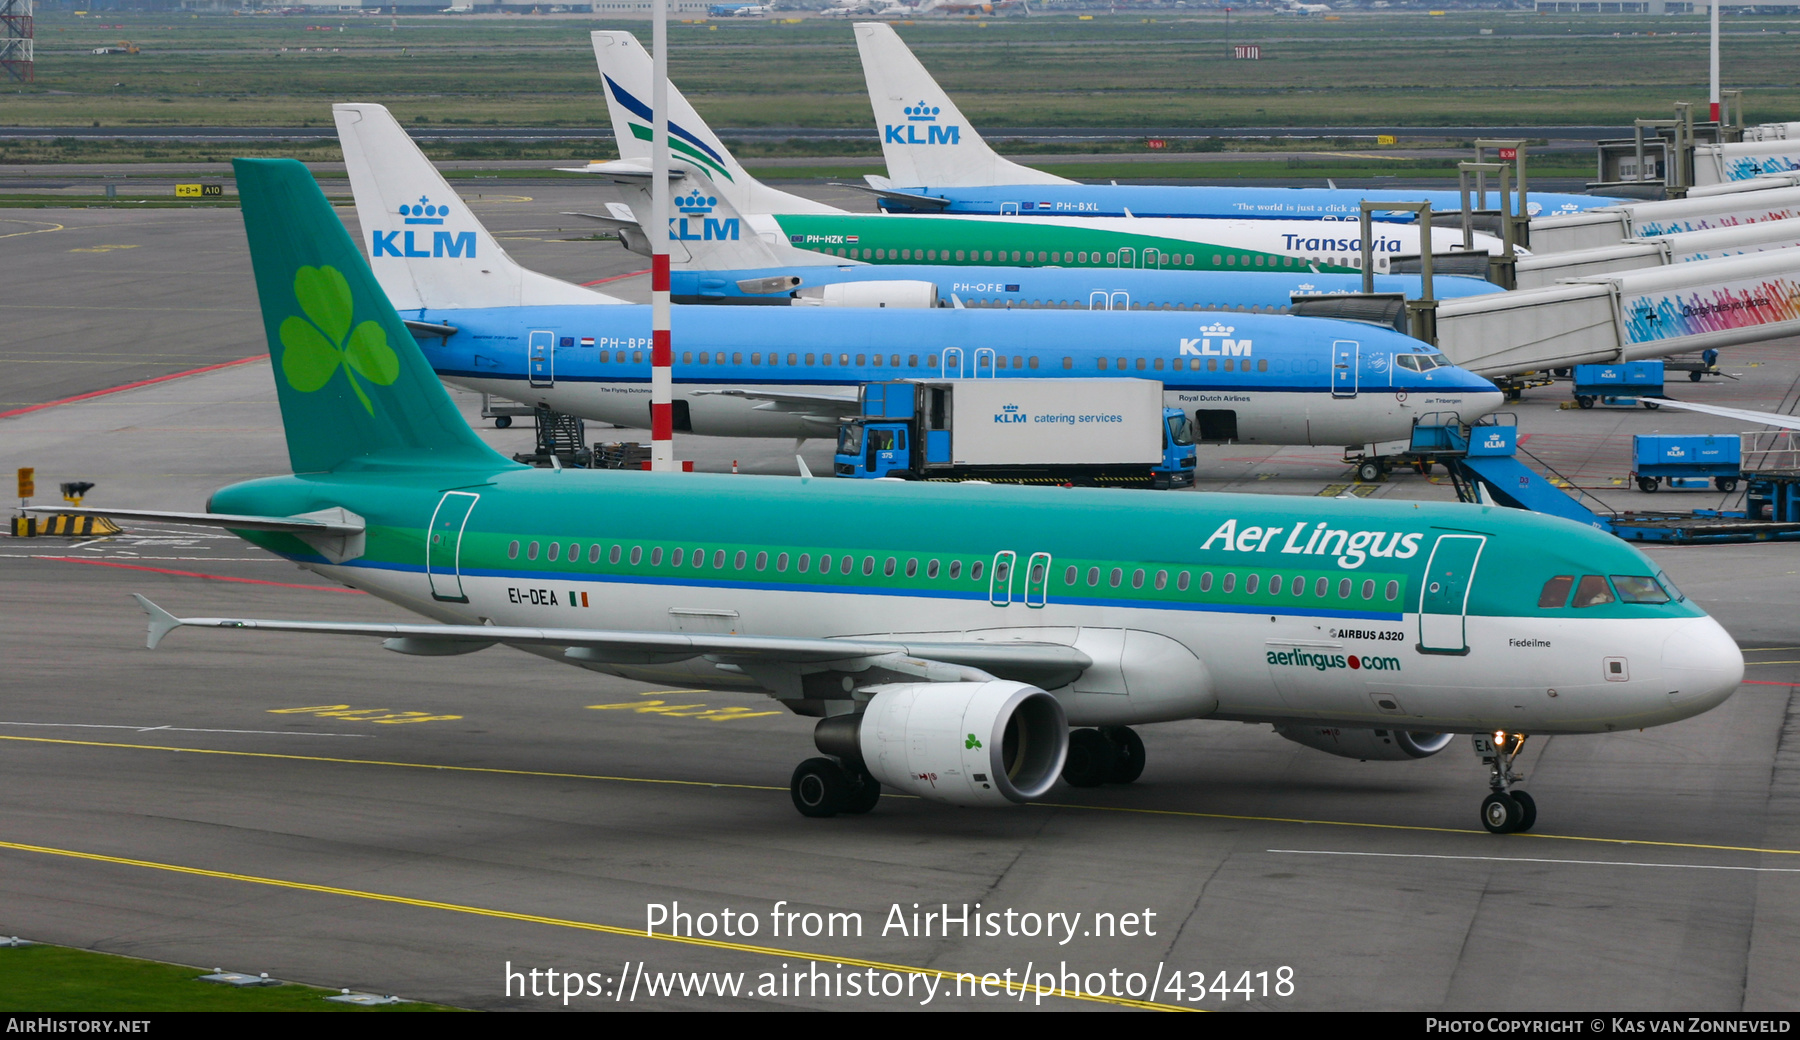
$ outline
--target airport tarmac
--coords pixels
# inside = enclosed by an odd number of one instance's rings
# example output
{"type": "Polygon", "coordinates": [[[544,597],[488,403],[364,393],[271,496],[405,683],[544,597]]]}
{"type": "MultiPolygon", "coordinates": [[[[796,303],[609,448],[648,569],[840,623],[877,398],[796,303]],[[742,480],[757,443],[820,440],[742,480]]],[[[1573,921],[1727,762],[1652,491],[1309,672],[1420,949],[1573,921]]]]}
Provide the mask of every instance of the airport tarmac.
{"type": "MultiPolygon", "coordinates": [[[[808,821],[788,803],[787,774],[811,751],[811,724],[754,695],[657,689],[498,649],[451,659],[398,657],[362,640],[183,630],[148,652],[134,591],[181,615],[408,620],[408,616],[214,531],[139,524],[100,542],[0,540],[0,934],[480,1008],[560,1008],[562,997],[508,995],[506,969],[592,973],[604,995],[570,998],[567,1007],[847,1008],[920,1006],[924,992],[879,997],[755,992],[764,972],[955,972],[1141,973],[1137,1000],[1219,1009],[1780,1010],[1800,1004],[1800,546],[1771,544],[1650,551],[1746,648],[1748,681],[1726,705],[1690,721],[1644,732],[1532,740],[1523,764],[1543,815],[1534,834],[1491,837],[1475,819],[1486,776],[1464,739],[1424,762],[1358,763],[1288,744],[1262,726],[1200,721],[1142,727],[1149,763],[1137,785],[1080,791],[1059,786],[1044,804],[1004,811],[956,810],[887,794],[870,816],[808,821]],[[1073,937],[883,934],[893,906],[911,918],[912,908],[1079,915],[1073,937]],[[753,913],[758,933],[687,943],[644,937],[647,906],[679,901],[681,911],[753,913]],[[771,912],[860,914],[862,935],[773,934],[771,912]],[[673,972],[744,978],[738,997],[682,995],[673,972]],[[1093,913],[1145,913],[1135,937],[1095,935],[1093,913]]],[[[20,213],[64,226],[0,243],[29,287],[2,306],[7,409],[263,352],[235,211],[20,213]]],[[[88,504],[197,509],[216,486],[286,467],[267,361],[252,361],[0,419],[0,467],[37,466],[41,503],[63,479],[97,482],[88,504]]],[[[1534,391],[1515,406],[1531,452],[1617,508],[1719,505],[1718,493],[1644,495],[1622,486],[1631,433],[1732,431],[1724,421],[1666,410],[1561,410],[1565,387],[1534,391]]],[[[483,210],[521,262],[578,281],[640,270],[617,244],[585,242],[536,198],[483,210]]],[[[1351,483],[1335,451],[1236,447],[1202,449],[1202,489],[1317,495],[1351,483]]],[[[1773,408],[1800,376],[1793,341],[1726,353],[1727,379],[1674,388],[1697,400],[1773,408]]],[[[678,450],[707,470],[792,474],[790,443],[682,438],[678,450]]],[[[952,992],[946,981],[927,1007],[1109,1008],[1134,1002],[952,992]]],[[[1402,473],[1369,492],[1382,497],[1451,499],[1448,484],[1402,473]]],[[[502,451],[526,450],[530,431],[478,426],[502,451]]],[[[809,441],[803,454],[821,472],[831,446],[809,441]]],[[[589,426],[590,439],[643,439],[589,426]]]]}

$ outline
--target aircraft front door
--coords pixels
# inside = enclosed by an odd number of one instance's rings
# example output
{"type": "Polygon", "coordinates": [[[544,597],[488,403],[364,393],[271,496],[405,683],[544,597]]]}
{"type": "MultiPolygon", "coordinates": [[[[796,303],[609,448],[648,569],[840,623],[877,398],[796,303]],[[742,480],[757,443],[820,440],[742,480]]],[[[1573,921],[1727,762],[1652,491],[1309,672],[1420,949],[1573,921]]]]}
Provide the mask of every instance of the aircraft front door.
{"type": "Polygon", "coordinates": [[[1132,268],[1136,266],[1136,250],[1131,248],[1123,248],[1118,251],[1118,267],[1123,268],[1132,268]]]}
{"type": "Polygon", "coordinates": [[[1477,535],[1443,535],[1438,537],[1428,561],[1421,594],[1419,616],[1419,651],[1428,653],[1464,654],[1468,652],[1465,621],[1467,604],[1485,537],[1477,535]]]}
{"type": "Polygon", "coordinates": [[[528,346],[528,380],[530,386],[547,388],[554,386],[554,363],[555,333],[550,331],[534,330],[529,333],[528,346]]]}
{"type": "Polygon", "coordinates": [[[442,601],[467,603],[469,599],[462,587],[460,577],[460,544],[467,519],[479,496],[473,493],[452,491],[445,494],[436,508],[428,529],[426,568],[433,598],[442,601]]]}
{"type": "Polygon", "coordinates": [[[1332,396],[1339,398],[1354,398],[1358,392],[1358,365],[1359,343],[1355,341],[1337,340],[1332,345],[1332,396]]]}
{"type": "Polygon", "coordinates": [[[1028,567],[1025,591],[1025,603],[1028,608],[1042,608],[1046,605],[1049,573],[1052,562],[1051,554],[1039,552],[1032,554],[1028,561],[1028,567]]]}

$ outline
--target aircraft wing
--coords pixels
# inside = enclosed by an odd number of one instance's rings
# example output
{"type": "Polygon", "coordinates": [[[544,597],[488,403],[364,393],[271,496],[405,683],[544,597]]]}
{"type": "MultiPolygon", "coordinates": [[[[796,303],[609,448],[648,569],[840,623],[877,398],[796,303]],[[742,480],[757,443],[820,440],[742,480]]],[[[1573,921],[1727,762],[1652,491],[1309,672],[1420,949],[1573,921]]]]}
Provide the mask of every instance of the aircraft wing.
{"type": "Polygon", "coordinates": [[[150,617],[146,646],[153,649],[176,627],[194,627],[304,634],[344,635],[383,639],[386,648],[405,653],[430,656],[469,653],[499,643],[515,646],[561,646],[570,660],[617,664],[664,663],[700,657],[747,664],[795,664],[897,657],[964,668],[1051,688],[1071,682],[1094,663],[1084,652],[1066,644],[1018,642],[908,642],[896,640],[837,639],[709,633],[620,631],[503,626],[299,621],[210,617],[177,618],[140,594],[133,597],[150,617]]]}
{"type": "Polygon", "coordinates": [[[1789,429],[1800,429],[1800,416],[1780,414],[1679,401],[1665,398],[1657,398],[1655,402],[1658,406],[1709,414],[1762,425],[1774,426],[1789,429]]]}
{"type": "Polygon", "coordinates": [[[757,407],[772,410],[816,415],[835,423],[840,417],[856,413],[860,406],[857,397],[793,391],[731,388],[727,389],[692,391],[693,396],[713,395],[738,397],[764,403],[757,407]]]}

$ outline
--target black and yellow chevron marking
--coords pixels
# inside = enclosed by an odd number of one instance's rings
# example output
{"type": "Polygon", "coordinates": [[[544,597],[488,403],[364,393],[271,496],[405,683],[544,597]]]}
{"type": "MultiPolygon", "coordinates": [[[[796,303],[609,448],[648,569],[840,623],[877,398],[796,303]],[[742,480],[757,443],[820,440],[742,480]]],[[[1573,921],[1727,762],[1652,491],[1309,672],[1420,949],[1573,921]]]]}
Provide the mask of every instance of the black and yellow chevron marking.
{"type": "Polygon", "coordinates": [[[67,537],[80,536],[101,536],[121,533],[123,529],[108,517],[92,515],[53,514],[45,517],[15,516],[12,520],[12,534],[16,537],[57,536],[67,537]]]}

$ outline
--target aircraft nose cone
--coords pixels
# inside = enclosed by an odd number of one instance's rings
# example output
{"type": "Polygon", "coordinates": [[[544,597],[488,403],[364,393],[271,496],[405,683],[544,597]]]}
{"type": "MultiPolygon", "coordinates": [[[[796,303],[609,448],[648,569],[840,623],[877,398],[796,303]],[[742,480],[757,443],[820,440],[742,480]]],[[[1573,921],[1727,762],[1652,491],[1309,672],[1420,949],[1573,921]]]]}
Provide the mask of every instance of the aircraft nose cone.
{"type": "Polygon", "coordinates": [[[1663,646],[1662,661],[1671,703],[1686,709],[1686,714],[1698,714],[1720,704],[1732,694],[1743,679],[1744,662],[1740,649],[1726,631],[1711,617],[1692,620],[1678,627],[1666,638],[1663,646]]]}
{"type": "MultiPolygon", "coordinates": [[[[1486,392],[1478,391],[1465,394],[1462,398],[1462,404],[1459,409],[1460,416],[1464,422],[1468,422],[1497,410],[1504,402],[1504,394],[1496,388],[1486,392]]],[[[1488,388],[1493,386],[1484,380],[1483,382],[1488,388]]]]}

